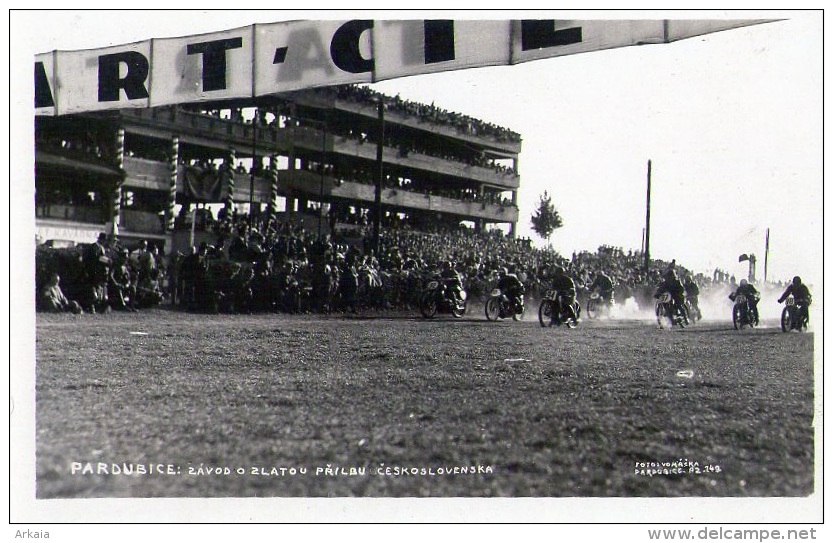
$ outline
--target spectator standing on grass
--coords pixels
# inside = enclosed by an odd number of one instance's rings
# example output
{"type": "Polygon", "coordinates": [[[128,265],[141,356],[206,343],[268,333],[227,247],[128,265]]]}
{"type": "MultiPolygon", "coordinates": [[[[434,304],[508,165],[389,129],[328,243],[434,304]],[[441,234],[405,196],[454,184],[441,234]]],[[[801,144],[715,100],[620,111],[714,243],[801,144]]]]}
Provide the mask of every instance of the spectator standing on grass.
{"type": "Polygon", "coordinates": [[[87,246],[82,257],[87,283],[88,297],[87,307],[90,313],[109,310],[107,287],[109,277],[110,259],[107,255],[107,239],[106,234],[102,232],[94,243],[87,246]]]}
{"type": "Polygon", "coordinates": [[[136,311],[135,306],[135,284],[131,275],[128,250],[126,248],[120,250],[114,261],[109,274],[108,293],[108,298],[115,309],[131,311],[136,311]]]}
{"type": "Polygon", "coordinates": [[[347,258],[338,258],[339,274],[339,293],[341,297],[341,309],[344,311],[348,310],[353,313],[357,312],[358,275],[357,270],[353,263],[353,258],[349,252],[347,258]]]}

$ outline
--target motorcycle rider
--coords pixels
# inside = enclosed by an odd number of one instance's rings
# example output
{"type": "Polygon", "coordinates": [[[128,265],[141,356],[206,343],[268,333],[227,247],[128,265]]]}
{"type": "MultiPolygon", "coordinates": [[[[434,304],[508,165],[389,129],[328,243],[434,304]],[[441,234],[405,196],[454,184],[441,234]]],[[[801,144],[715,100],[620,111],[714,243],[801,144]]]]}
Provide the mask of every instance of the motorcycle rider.
{"type": "MultiPolygon", "coordinates": [[[[575,284],[572,278],[566,272],[564,266],[556,265],[553,269],[553,273],[551,277],[551,283],[552,287],[557,293],[563,308],[568,312],[570,318],[577,321],[578,317],[574,308],[574,304],[576,295],[575,284]]],[[[555,322],[560,318],[561,311],[556,310],[552,312],[552,321],[555,322]]]]}
{"type": "Polygon", "coordinates": [[[655,291],[654,298],[659,298],[662,294],[667,293],[671,295],[674,314],[679,314],[683,316],[684,321],[688,324],[688,320],[685,309],[685,288],[683,284],[680,280],[676,272],[673,268],[669,268],[665,273],[663,281],[655,291]]]}
{"type": "Polygon", "coordinates": [[[690,274],[686,274],[684,282],[684,287],[686,299],[690,302],[694,315],[693,315],[698,321],[701,317],[701,312],[699,306],[699,294],[700,292],[699,287],[690,274]]]}
{"type": "Polygon", "coordinates": [[[594,280],[588,289],[588,293],[592,293],[595,289],[599,289],[599,294],[605,304],[612,304],[614,300],[614,283],[611,277],[606,274],[603,270],[599,270],[595,275],[594,280]]]}
{"type": "Polygon", "coordinates": [[[740,283],[736,290],[728,296],[734,302],[738,295],[743,295],[746,297],[749,307],[752,312],[752,316],[756,325],[759,324],[759,316],[757,304],[760,299],[760,293],[754,286],[745,279],[741,279],[740,283]]]}
{"type": "Polygon", "coordinates": [[[516,274],[510,273],[506,267],[499,269],[499,278],[497,284],[497,288],[506,296],[513,306],[518,307],[522,307],[523,302],[522,297],[525,292],[525,287],[516,274]]]}
{"type": "Polygon", "coordinates": [[[463,289],[463,284],[461,276],[454,267],[451,261],[445,260],[442,265],[440,276],[446,284],[447,292],[451,294],[453,303],[457,306],[461,303],[462,299],[461,293],[463,289]]]}
{"type": "Polygon", "coordinates": [[[801,316],[805,324],[809,322],[809,307],[812,302],[812,297],[808,287],[804,284],[799,276],[795,276],[792,281],[787,287],[784,292],[778,300],[779,304],[784,302],[791,294],[801,311],[801,316]]]}

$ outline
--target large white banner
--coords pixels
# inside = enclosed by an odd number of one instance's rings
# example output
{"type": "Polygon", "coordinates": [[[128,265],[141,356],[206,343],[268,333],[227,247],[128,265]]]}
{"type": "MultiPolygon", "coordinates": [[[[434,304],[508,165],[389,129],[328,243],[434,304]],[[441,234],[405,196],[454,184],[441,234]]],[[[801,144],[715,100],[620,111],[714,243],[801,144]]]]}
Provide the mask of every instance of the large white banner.
{"type": "Polygon", "coordinates": [[[56,115],[92,111],[257,97],[299,89],[353,83],[365,83],[414,75],[497,65],[509,65],[546,58],[635,45],[665,43],[704,34],[766,22],[762,20],[398,20],[383,21],[363,20],[335,21],[303,20],[257,25],[195,36],[155,39],[119,46],[79,51],[55,51],[35,56],[35,109],[37,115],[56,115]]]}

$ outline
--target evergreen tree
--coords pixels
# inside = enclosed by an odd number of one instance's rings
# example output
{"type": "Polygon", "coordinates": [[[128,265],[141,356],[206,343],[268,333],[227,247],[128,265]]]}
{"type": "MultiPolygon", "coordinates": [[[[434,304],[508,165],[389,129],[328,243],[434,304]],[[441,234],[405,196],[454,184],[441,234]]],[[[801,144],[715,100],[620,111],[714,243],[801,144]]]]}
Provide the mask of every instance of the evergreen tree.
{"type": "Polygon", "coordinates": [[[543,239],[547,239],[548,245],[550,237],[555,230],[563,226],[563,223],[560,215],[554,206],[551,198],[546,190],[540,197],[538,208],[533,214],[531,220],[533,230],[543,239]]]}

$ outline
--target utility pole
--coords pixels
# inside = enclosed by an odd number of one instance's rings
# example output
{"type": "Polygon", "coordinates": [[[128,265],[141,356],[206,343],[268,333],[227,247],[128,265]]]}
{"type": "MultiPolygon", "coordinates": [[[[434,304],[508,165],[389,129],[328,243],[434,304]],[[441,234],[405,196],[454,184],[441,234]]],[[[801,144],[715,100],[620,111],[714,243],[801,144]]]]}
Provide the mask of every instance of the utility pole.
{"type": "MultiPolygon", "coordinates": [[[[253,209],[254,205],[255,168],[257,161],[257,127],[259,115],[259,109],[255,107],[252,120],[252,165],[250,173],[249,215],[251,221],[254,217],[253,209]]],[[[231,175],[234,175],[234,164],[231,164],[232,171],[231,175]]]]}
{"type": "Polygon", "coordinates": [[[766,284],[767,280],[768,255],[769,253],[769,235],[770,231],[768,227],[766,231],[765,245],[765,249],[764,272],[764,277],[763,275],[764,284],[766,284]]]}
{"type": "Polygon", "coordinates": [[[649,247],[650,237],[650,210],[651,206],[650,202],[651,198],[651,171],[652,165],[651,160],[648,160],[647,177],[647,187],[646,210],[646,222],[644,238],[644,267],[646,271],[649,269],[650,263],[650,251],[649,247]]]}

